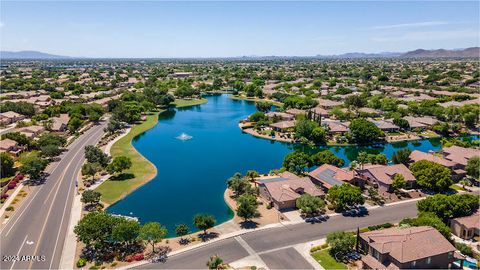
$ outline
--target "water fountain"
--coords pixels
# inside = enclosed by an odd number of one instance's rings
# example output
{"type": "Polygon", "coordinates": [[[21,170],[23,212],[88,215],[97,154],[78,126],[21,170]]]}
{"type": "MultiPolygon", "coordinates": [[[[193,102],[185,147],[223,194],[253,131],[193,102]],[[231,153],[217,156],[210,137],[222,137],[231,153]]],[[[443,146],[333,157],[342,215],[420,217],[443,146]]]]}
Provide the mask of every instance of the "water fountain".
{"type": "Polygon", "coordinates": [[[184,141],[192,139],[193,137],[185,133],[181,133],[180,135],[175,138],[183,141],[184,141]]]}

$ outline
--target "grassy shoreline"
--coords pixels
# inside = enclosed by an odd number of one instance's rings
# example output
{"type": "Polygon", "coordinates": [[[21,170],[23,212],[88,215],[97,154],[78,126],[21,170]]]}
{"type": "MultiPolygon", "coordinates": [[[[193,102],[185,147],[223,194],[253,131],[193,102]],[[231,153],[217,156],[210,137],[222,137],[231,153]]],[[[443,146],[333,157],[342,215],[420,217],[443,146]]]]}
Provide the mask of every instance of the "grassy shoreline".
{"type": "MultiPolygon", "coordinates": [[[[107,207],[122,199],[132,192],[151,180],[158,174],[155,165],[137,151],[132,145],[132,141],[135,137],[152,128],[158,123],[158,116],[162,111],[158,112],[154,112],[148,115],[145,121],[140,124],[133,126],[129,133],[116,142],[112,147],[110,152],[112,157],[121,156],[128,156],[132,161],[132,165],[130,169],[125,171],[125,175],[133,174],[133,178],[122,180],[107,180],[95,189],[102,194],[102,201],[107,207]]],[[[175,103],[178,108],[198,105],[206,103],[207,99],[203,98],[199,100],[176,100],[175,103]]]]}
{"type": "Polygon", "coordinates": [[[133,139],[140,134],[150,129],[156,125],[158,121],[158,116],[160,112],[156,112],[148,115],[145,121],[140,124],[133,126],[129,133],[116,142],[111,148],[111,153],[112,157],[121,156],[128,156],[132,161],[132,167],[128,170],[124,171],[126,175],[133,174],[134,178],[123,180],[108,180],[101,184],[96,190],[102,194],[102,202],[108,206],[118,201],[136,189],[152,179],[156,176],[157,170],[155,166],[135,149],[131,143],[133,139]]]}

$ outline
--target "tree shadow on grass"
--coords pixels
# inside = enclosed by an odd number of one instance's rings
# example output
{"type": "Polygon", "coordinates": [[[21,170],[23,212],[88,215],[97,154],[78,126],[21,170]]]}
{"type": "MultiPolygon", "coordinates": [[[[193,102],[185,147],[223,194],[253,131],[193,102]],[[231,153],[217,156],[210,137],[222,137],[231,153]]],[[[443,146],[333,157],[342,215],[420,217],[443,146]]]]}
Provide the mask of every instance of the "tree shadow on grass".
{"type": "Polygon", "coordinates": [[[123,173],[118,175],[112,176],[108,179],[111,181],[123,181],[127,180],[132,179],[136,176],[135,175],[131,173],[123,173]]]}
{"type": "Polygon", "coordinates": [[[203,241],[201,242],[205,242],[218,237],[220,235],[216,232],[206,232],[208,233],[203,233],[199,234],[199,238],[203,241]]]}
{"type": "Polygon", "coordinates": [[[249,220],[247,221],[240,222],[240,227],[243,229],[253,229],[258,227],[259,223],[258,223],[254,221],[249,220]]]}

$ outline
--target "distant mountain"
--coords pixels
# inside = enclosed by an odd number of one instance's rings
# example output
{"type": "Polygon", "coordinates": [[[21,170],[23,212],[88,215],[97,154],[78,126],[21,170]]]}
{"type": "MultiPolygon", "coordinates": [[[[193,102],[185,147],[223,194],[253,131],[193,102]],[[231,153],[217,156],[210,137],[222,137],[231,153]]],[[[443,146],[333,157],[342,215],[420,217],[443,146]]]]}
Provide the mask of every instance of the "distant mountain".
{"type": "Polygon", "coordinates": [[[20,51],[16,52],[8,51],[0,51],[0,59],[66,59],[71,57],[50,54],[37,51],[20,51]]]}
{"type": "Polygon", "coordinates": [[[334,55],[330,57],[337,58],[344,58],[348,59],[361,58],[384,58],[397,57],[401,55],[403,53],[395,52],[391,52],[371,53],[366,53],[355,52],[351,53],[347,53],[338,55],[334,55]]]}
{"type": "Polygon", "coordinates": [[[444,49],[430,50],[419,49],[412,51],[407,52],[399,56],[405,58],[471,58],[480,57],[480,47],[470,47],[472,48],[460,49],[448,50],[444,49]]]}

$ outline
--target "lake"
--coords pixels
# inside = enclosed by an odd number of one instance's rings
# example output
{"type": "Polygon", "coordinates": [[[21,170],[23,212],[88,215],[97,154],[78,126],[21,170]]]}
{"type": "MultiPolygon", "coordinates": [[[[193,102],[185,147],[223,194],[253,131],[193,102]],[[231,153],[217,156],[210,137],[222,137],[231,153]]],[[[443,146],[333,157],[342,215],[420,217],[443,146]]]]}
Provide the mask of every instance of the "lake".
{"type": "MultiPolygon", "coordinates": [[[[244,133],[238,127],[238,122],[256,111],[255,104],[249,101],[233,100],[226,95],[208,96],[208,103],[196,106],[167,111],[159,115],[159,121],[155,127],[136,137],[133,141],[133,146],[157,167],[158,173],[154,179],[107,209],[111,213],[134,216],[139,218],[140,222],[158,221],[169,229],[169,236],[174,236],[174,228],[176,224],[185,223],[194,229],[192,222],[193,216],[198,213],[207,213],[215,216],[218,225],[232,218],[233,214],[224,201],[223,196],[226,185],[226,180],[236,172],[244,173],[252,169],[264,173],[281,167],[284,156],[299,146],[260,139],[244,133]],[[176,138],[183,133],[193,137],[189,140],[180,140],[176,138]]],[[[423,151],[441,150],[440,139],[432,139],[412,142],[403,142],[373,147],[342,146],[336,147],[326,147],[345,160],[346,167],[357,156],[359,151],[366,151],[370,153],[384,153],[390,159],[395,151],[405,148],[415,149],[423,151]]]]}

